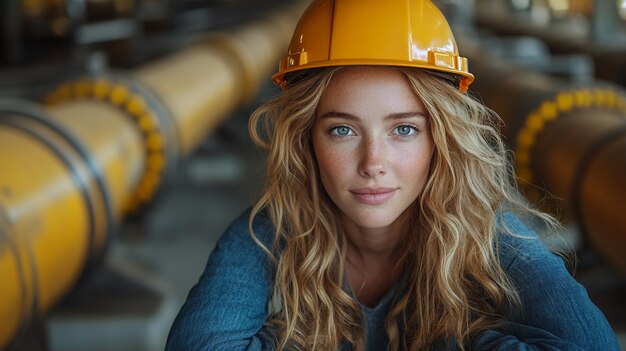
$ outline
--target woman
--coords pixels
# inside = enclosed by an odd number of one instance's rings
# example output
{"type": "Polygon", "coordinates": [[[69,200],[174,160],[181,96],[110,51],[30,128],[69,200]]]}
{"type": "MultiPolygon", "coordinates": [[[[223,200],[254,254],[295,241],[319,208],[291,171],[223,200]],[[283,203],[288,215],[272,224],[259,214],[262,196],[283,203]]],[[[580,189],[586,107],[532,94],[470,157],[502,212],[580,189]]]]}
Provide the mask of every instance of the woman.
{"type": "Polygon", "coordinates": [[[510,183],[511,173],[502,141],[494,126],[497,117],[464,93],[473,79],[463,58],[459,57],[447,23],[430,1],[322,0],[314,2],[303,16],[275,81],[284,89],[284,93],[256,110],[250,121],[251,137],[268,152],[265,193],[252,209],[237,219],[220,239],[201,278],[189,296],[171,330],[168,341],[169,350],[460,350],[618,350],[615,338],[604,316],[589,300],[584,290],[567,272],[561,259],[551,253],[513,213],[552,223],[551,217],[526,207],[510,183]]]}

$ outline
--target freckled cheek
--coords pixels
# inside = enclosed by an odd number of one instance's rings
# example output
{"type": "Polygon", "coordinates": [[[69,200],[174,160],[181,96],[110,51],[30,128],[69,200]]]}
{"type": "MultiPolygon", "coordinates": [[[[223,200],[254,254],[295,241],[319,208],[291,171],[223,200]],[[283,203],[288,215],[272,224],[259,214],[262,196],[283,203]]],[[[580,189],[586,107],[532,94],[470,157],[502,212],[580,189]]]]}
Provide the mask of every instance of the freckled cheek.
{"type": "Polygon", "coordinates": [[[319,168],[322,176],[326,181],[337,182],[344,178],[346,173],[351,168],[350,162],[353,161],[353,157],[351,157],[350,152],[336,145],[326,145],[322,143],[317,145],[315,149],[319,168]]]}
{"type": "Polygon", "coordinates": [[[432,150],[412,150],[400,154],[394,157],[394,164],[398,174],[415,179],[416,176],[426,176],[428,173],[432,156],[432,150]]]}

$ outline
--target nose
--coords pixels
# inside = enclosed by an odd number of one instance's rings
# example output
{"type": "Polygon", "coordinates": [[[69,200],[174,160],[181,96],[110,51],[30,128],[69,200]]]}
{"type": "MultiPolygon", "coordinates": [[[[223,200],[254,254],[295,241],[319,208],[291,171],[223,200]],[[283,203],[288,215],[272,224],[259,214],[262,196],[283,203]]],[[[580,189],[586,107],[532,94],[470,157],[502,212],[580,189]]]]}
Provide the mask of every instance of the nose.
{"type": "Polygon", "coordinates": [[[373,178],[383,175],[387,172],[387,157],[384,143],[376,140],[368,140],[361,145],[361,152],[358,172],[362,177],[373,178]]]}

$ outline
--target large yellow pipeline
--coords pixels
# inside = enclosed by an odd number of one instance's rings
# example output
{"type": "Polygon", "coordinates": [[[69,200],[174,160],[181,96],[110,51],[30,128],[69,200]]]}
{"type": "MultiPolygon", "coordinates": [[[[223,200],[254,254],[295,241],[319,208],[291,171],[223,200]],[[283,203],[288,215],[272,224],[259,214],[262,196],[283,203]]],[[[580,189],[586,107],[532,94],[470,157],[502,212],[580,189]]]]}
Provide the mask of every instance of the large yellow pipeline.
{"type": "MultiPolygon", "coordinates": [[[[94,163],[87,162],[84,149],[76,148],[78,140],[68,134],[64,134],[61,123],[46,118],[45,112],[35,107],[20,103],[3,101],[0,119],[0,161],[3,166],[0,176],[0,242],[0,275],[2,279],[3,293],[0,302],[0,347],[4,345],[22,324],[46,310],[69,290],[89,260],[96,258],[103,250],[107,236],[113,223],[110,218],[109,201],[102,185],[94,175],[98,172],[94,163]]],[[[128,136],[133,130],[120,132],[119,143],[132,153],[142,148],[128,136]]],[[[124,117],[119,113],[113,113],[110,117],[109,131],[124,126],[124,117]]]]}
{"type": "Polygon", "coordinates": [[[626,273],[626,190],[626,91],[616,85],[599,82],[576,85],[541,74],[517,68],[509,62],[483,55],[477,46],[472,46],[472,39],[465,37],[459,32],[456,39],[465,46],[460,49],[472,63],[472,71],[478,78],[472,86],[479,94],[484,103],[498,113],[505,123],[504,135],[515,152],[516,173],[519,183],[531,200],[537,200],[544,197],[541,189],[545,189],[559,201],[550,205],[559,207],[566,218],[577,223],[586,243],[590,244],[621,272],[626,273]]]}
{"type": "Polygon", "coordinates": [[[48,97],[46,108],[22,101],[0,101],[0,254],[0,275],[2,282],[0,305],[0,349],[4,349],[33,319],[39,318],[73,286],[87,265],[102,254],[112,230],[124,215],[150,200],[161,184],[173,171],[177,163],[194,149],[205,135],[212,130],[238,105],[249,100],[282,54],[301,8],[273,12],[262,21],[247,25],[232,32],[212,35],[185,50],[129,72],[88,78],[66,83],[48,97]]]}

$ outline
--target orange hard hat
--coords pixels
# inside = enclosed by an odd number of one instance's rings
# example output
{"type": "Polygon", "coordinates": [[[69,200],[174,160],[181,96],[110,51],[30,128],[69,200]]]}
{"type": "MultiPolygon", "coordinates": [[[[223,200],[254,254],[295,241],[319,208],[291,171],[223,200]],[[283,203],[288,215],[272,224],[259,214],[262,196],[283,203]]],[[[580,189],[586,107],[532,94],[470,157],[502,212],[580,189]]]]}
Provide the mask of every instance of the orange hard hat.
{"type": "Polygon", "coordinates": [[[286,56],[280,61],[279,70],[271,79],[283,89],[287,89],[289,73],[322,67],[352,65],[377,65],[415,67],[434,71],[442,75],[454,77],[461,91],[465,92],[475,78],[468,70],[467,59],[459,55],[456,43],[449,25],[440,10],[429,0],[315,0],[303,14],[295,30],[286,56]]]}

